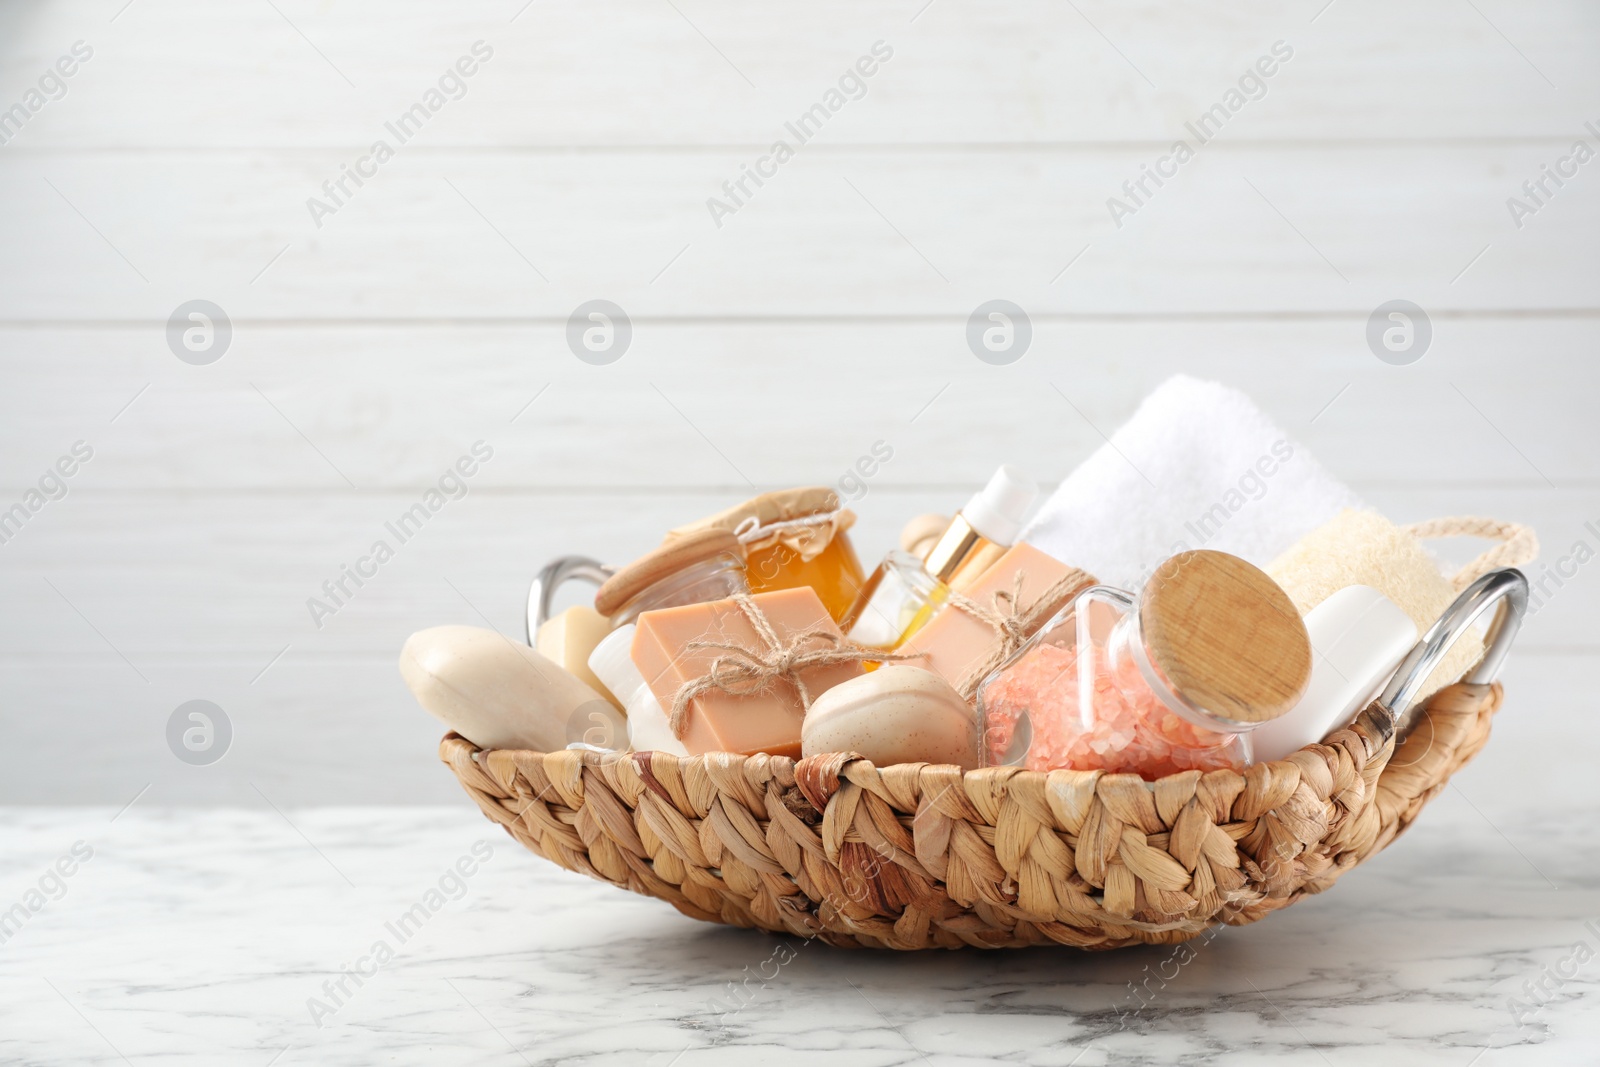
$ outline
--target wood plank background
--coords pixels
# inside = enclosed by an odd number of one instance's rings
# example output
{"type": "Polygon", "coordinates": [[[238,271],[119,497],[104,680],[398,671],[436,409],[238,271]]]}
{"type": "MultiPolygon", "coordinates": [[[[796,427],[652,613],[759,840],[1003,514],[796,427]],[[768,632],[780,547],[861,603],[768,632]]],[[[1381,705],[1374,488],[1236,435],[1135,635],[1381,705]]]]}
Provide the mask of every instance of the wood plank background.
{"type": "MultiPolygon", "coordinates": [[[[909,514],[954,507],[1005,459],[1053,484],[1172,372],[1211,376],[1244,388],[1329,467],[1398,521],[1475,512],[1535,523],[1552,566],[1579,542],[1600,551],[1600,480],[1594,410],[1600,379],[1600,161],[1584,165],[1518,226],[1506,204],[1581,139],[1600,149],[1600,9],[1582,0],[1262,3],[854,3],[743,5],[723,1],[469,4],[76,0],[0,7],[0,112],[82,40],[94,53],[1,148],[0,507],[9,506],[80,439],[95,455],[0,553],[0,803],[163,802],[406,802],[456,799],[458,789],[432,757],[437,730],[406,696],[392,662],[407,632],[442,622],[488,623],[517,634],[527,578],[550,555],[579,549],[621,561],[678,523],[768,487],[836,480],[878,440],[894,451],[857,503],[861,554],[877,557],[909,514]],[[479,439],[495,458],[349,605],[317,629],[304,602],[479,439]],[[1213,139],[1119,226],[1106,206],[1280,40],[1294,52],[1213,139]],[[894,54],[744,206],[717,225],[706,205],[881,40],[894,54]],[[234,749],[211,768],[178,764],[162,736],[171,709],[194,697],[217,701],[234,721],[234,749]],[[965,320],[979,302],[999,297],[1021,304],[1034,323],[1033,348],[1014,366],[985,366],[965,348],[965,320]],[[568,313],[593,297],[616,301],[633,319],[633,347],[613,366],[588,366],[565,347],[568,313]],[[1396,297],[1426,308],[1435,336],[1420,363],[1393,368],[1366,349],[1367,315],[1396,297]],[[210,367],[179,362],[163,333],[176,305],[213,300],[233,321],[231,349],[210,367]],[[494,53],[405,145],[384,130],[480,40],[494,53]],[[319,225],[305,202],[384,137],[395,156],[319,225]]],[[[1507,676],[1546,730],[1579,713],[1574,690],[1600,659],[1600,566],[1582,565],[1537,612],[1507,676]]]]}

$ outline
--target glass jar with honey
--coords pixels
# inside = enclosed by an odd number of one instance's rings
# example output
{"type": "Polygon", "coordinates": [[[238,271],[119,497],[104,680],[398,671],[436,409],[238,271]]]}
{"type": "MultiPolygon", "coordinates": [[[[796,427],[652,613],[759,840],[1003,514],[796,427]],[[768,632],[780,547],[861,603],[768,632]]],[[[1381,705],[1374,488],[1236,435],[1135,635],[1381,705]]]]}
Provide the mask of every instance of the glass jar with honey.
{"type": "Polygon", "coordinates": [[[745,560],[745,574],[751,592],[758,593],[806,586],[812,588],[835,621],[844,616],[857,597],[864,582],[864,572],[847,532],[856,519],[853,512],[842,506],[835,490],[823,486],[796,488],[765,493],[705,519],[668,532],[667,543],[708,530],[724,530],[737,537],[745,560]]]}

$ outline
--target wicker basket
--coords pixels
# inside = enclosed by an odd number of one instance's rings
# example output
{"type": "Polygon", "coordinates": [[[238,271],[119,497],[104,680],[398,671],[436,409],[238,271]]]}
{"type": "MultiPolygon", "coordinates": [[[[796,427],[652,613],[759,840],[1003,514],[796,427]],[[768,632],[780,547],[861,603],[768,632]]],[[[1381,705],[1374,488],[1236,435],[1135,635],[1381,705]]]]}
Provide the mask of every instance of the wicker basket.
{"type": "MultiPolygon", "coordinates": [[[[1050,942],[1092,949],[1186,941],[1217,922],[1244,925],[1330,886],[1346,871],[1390,843],[1485,743],[1503,691],[1493,680],[1526,602],[1527,582],[1516,570],[1486,570],[1532,553],[1532,539],[1489,534],[1507,541],[1458,575],[1458,607],[1427,635],[1386,692],[1350,727],[1287,758],[1236,771],[1186,772],[1148,783],[1135,775],[991,768],[964,773],[955,767],[914,764],[880,768],[846,753],[795,760],[765,755],[482,751],[454,733],[442,740],[441,756],[486,815],[528,848],[565,868],[671,903],[689,917],[854,946],[900,949],[1026,946],[1050,942]],[[1440,692],[1408,723],[1409,694],[1471,621],[1497,602],[1501,608],[1483,662],[1469,678],[1440,692]]],[[[1486,533],[1482,523],[1464,530],[1428,524],[1427,534],[1486,533]]]]}

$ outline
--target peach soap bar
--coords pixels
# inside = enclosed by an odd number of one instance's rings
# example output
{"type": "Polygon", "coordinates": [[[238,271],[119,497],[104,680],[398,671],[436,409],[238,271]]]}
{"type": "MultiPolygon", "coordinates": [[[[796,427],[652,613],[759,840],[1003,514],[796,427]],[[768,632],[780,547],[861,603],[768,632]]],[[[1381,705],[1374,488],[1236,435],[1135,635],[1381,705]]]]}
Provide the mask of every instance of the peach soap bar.
{"type": "MultiPolygon", "coordinates": [[[[948,603],[897,651],[906,654],[919,654],[923,657],[909,662],[940,675],[957,688],[990,656],[999,639],[993,627],[948,603]]],[[[1012,607],[1019,611],[1029,608],[1040,595],[1069,574],[1073,569],[1027,543],[1018,543],[1007,549],[964,594],[986,609],[995,610],[994,593],[1012,593],[1017,587],[1017,578],[1021,575],[1021,601],[1012,607]]],[[[1060,598],[1064,604],[1071,596],[1060,598]]]]}
{"type": "MultiPolygon", "coordinates": [[[[688,648],[696,640],[735,645],[765,659],[770,651],[742,609],[731,599],[644,612],[638,617],[631,655],[655,697],[669,713],[680,686],[706,675],[715,659],[739,660],[739,655],[720,648],[688,648]]],[[[748,755],[760,753],[801,757],[801,729],[805,713],[802,699],[790,680],[778,679],[760,690],[741,695],[713,689],[691,701],[683,743],[691,755],[722,751],[748,755]]],[[[799,634],[817,628],[842,641],[842,634],[815,592],[806,586],[753,595],[751,599],[781,643],[787,645],[799,634]]],[[[858,661],[810,667],[798,674],[813,700],[835,685],[861,675],[864,669],[858,661]]],[[[801,650],[826,647],[821,641],[810,641],[801,650]]]]}

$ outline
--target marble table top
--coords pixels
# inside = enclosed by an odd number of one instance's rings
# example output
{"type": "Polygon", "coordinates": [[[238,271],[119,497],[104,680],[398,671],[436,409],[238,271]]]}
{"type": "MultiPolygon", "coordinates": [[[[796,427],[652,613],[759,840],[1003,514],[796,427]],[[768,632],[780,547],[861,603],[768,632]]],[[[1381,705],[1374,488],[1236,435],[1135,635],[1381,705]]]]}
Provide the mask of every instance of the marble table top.
{"type": "Polygon", "coordinates": [[[1486,816],[1454,785],[1395,846],[1327,893],[1249,928],[1223,929],[1183,950],[1151,948],[1092,954],[1063,949],[906,954],[854,951],[694,922],[663,904],[572,875],[524,851],[467,803],[441,808],[176,809],[0,808],[0,1064],[238,1064],[266,1067],[343,1064],[612,1065],[647,1067],[823,1063],[838,1067],[999,1063],[1056,1067],[1134,1064],[1448,1065],[1593,1064],[1600,1058],[1600,891],[1595,840],[1586,828],[1486,816]]]}

